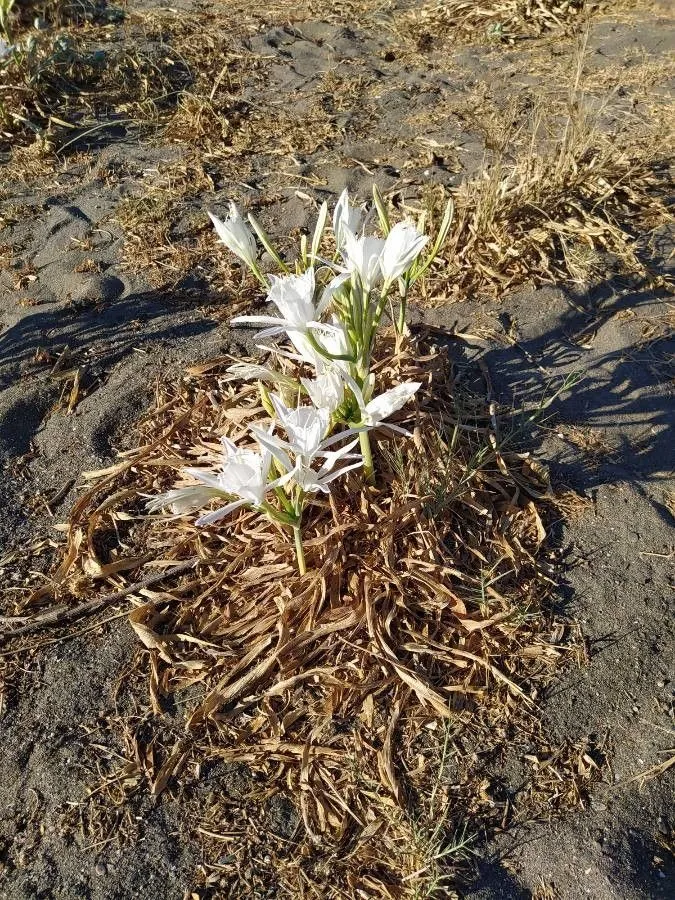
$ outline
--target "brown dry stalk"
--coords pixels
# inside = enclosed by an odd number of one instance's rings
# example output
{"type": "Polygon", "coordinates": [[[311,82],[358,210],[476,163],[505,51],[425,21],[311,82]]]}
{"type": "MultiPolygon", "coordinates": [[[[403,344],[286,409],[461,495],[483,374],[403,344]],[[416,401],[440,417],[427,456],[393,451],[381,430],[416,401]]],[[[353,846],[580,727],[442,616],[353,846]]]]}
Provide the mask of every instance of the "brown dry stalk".
{"type": "Polygon", "coordinates": [[[146,577],[111,593],[108,593],[72,607],[57,607],[42,614],[29,617],[0,617],[0,623],[11,628],[7,632],[0,631],[0,641],[7,640],[48,627],[62,627],[86,615],[96,612],[105,607],[113,606],[131,594],[183,573],[197,565],[200,561],[198,557],[194,557],[166,570],[146,577]]]}

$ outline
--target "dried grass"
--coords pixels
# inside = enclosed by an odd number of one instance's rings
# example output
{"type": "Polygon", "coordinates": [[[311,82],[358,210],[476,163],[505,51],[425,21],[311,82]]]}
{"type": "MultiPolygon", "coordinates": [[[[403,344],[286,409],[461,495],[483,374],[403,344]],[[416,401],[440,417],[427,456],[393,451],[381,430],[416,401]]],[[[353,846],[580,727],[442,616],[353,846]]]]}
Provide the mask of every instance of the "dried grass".
{"type": "Polygon", "coordinates": [[[37,17],[51,26],[64,27],[70,25],[77,25],[87,22],[114,20],[121,12],[120,8],[103,0],[22,0],[13,6],[13,14],[20,29],[26,29],[31,27],[37,17]]]}
{"type": "Polygon", "coordinates": [[[19,143],[26,145],[37,141],[45,153],[65,150],[81,143],[96,143],[107,129],[154,127],[165,112],[174,106],[176,93],[186,86],[190,76],[180,58],[171,59],[171,49],[159,42],[141,47],[116,27],[86,24],[81,27],[34,33],[31,37],[32,47],[10,55],[0,66],[0,149],[8,149],[19,143]]]}
{"type": "Polygon", "coordinates": [[[189,270],[212,254],[216,240],[207,240],[208,247],[204,246],[205,216],[202,205],[206,196],[213,193],[213,181],[196,154],[191,157],[160,165],[157,170],[147,173],[142,194],[130,196],[121,201],[115,212],[115,219],[124,230],[126,238],[124,251],[125,263],[132,268],[142,267],[149,281],[156,286],[177,281],[189,270]],[[198,223],[189,223],[189,204],[191,200],[199,200],[198,223]],[[180,224],[180,234],[175,233],[180,224]]]}
{"type": "Polygon", "coordinates": [[[94,842],[137,832],[132,805],[148,794],[179,793],[206,856],[197,882],[235,897],[264,888],[281,897],[447,897],[475,832],[553,814],[556,810],[581,803],[599,765],[592,747],[552,747],[536,715],[536,700],[561,664],[579,657],[575,633],[546,609],[551,570],[540,554],[547,536],[542,511],[554,498],[540,469],[525,455],[498,446],[490,412],[475,402],[461,422],[451,366],[444,352],[420,338],[399,356],[384,356],[377,368],[382,385],[413,377],[425,382],[418,405],[399,419],[414,431],[414,440],[377,444],[378,488],[365,488],[358,477],[310,509],[305,532],[308,575],[297,575],[287,536],[251,512],[242,512],[223,528],[199,529],[189,520],[144,516],[139,496],[170,486],[184,460],[206,461],[224,434],[240,440],[248,421],[265,416],[255,386],[235,387],[223,377],[228,358],[193,367],[181,381],[158,385],[155,406],[140,423],[140,446],[107,471],[86,475],[94,484],[74,506],[65,556],[51,583],[34,593],[29,604],[95,596],[104,584],[132,595],[131,623],[144,649],[119,685],[126,714],[108,725],[101,747],[116,733],[124,739],[114,752],[100,754],[100,780],[81,813],[80,825],[94,842]],[[242,765],[254,775],[253,787],[235,803],[220,794],[204,797],[193,787],[199,772],[215,764],[242,765]],[[199,570],[158,589],[128,579],[141,566],[158,573],[194,557],[199,570]],[[284,796],[298,809],[299,821],[287,834],[268,833],[263,813],[284,796]],[[509,793],[502,782],[503,759],[515,752],[526,768],[522,787],[509,793]]]}
{"type": "Polygon", "coordinates": [[[479,3],[468,0],[443,0],[443,2],[428,3],[405,14],[402,19],[420,46],[460,40],[470,41],[483,40],[514,42],[524,38],[575,33],[585,26],[590,17],[609,11],[614,15],[620,10],[632,10],[637,4],[631,0],[571,0],[483,0],[479,3]]]}
{"type": "MultiPolygon", "coordinates": [[[[481,172],[461,184],[455,193],[455,222],[444,253],[435,266],[437,277],[429,277],[422,300],[434,306],[478,292],[499,293],[523,284],[571,283],[586,284],[616,271],[663,284],[663,279],[651,272],[644,236],[673,220],[667,204],[667,146],[673,130],[659,124],[643,130],[639,143],[632,128],[624,127],[607,136],[600,127],[597,114],[589,115],[575,105],[566,117],[546,114],[540,105],[532,115],[527,131],[504,128],[501,132],[490,130],[494,149],[481,172]]],[[[426,204],[432,216],[438,216],[446,199],[438,188],[427,191],[426,204]]],[[[509,122],[508,112],[500,121],[509,122]]]]}
{"type": "Polygon", "coordinates": [[[608,441],[602,430],[590,427],[581,427],[569,424],[558,424],[555,429],[560,437],[573,445],[595,464],[600,464],[616,453],[615,449],[608,441]]]}

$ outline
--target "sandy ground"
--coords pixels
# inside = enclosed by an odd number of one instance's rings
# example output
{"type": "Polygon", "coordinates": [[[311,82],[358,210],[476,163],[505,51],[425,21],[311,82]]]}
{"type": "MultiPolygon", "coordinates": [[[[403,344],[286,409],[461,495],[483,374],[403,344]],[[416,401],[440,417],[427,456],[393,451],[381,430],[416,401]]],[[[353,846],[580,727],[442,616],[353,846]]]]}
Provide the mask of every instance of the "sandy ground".
{"type": "MultiPolygon", "coordinates": [[[[673,340],[665,324],[674,307],[666,295],[613,279],[586,286],[521,289],[496,299],[477,299],[414,312],[418,320],[449,331],[478,334],[475,340],[449,339],[458,366],[468,379],[482,357],[499,399],[516,407],[536,405],[552,382],[578,370],[583,380],[554,405],[555,417],[531,433],[531,445],[550,468],[554,482],[572,487],[591,501],[575,522],[559,525],[553,538],[564,562],[559,594],[560,607],[582,625],[589,665],[565,675],[544,700],[544,716],[561,740],[604,748],[606,766],[588,809],[486,840],[476,847],[476,877],[464,890],[473,898],[655,898],[672,896],[675,868],[666,848],[672,834],[672,783],[667,774],[644,784],[628,780],[663,761],[672,745],[673,419],[673,340]]],[[[185,364],[246,346],[247,336],[231,333],[223,323],[229,294],[209,291],[197,262],[190,276],[158,280],[129,261],[128,238],[114,216],[123,200],[141,195],[162,168],[189,153],[184,146],[117,132],[24,183],[3,183],[0,214],[20,206],[21,213],[0,231],[0,244],[9,257],[0,274],[0,566],[9,613],[18,588],[38,581],[50,558],[39,542],[62,539],[53,526],[63,521],[81,486],[83,472],[107,465],[131,441],[132,422],[146,408],[156,378],[178,377],[185,364]],[[71,354],[65,368],[80,367],[84,395],[69,414],[55,363],[65,346],[71,354]]],[[[331,114],[340,124],[328,145],[269,156],[269,146],[253,157],[246,187],[223,180],[210,196],[190,199],[173,230],[213,209],[223,211],[231,193],[255,203],[267,198],[265,218],[277,235],[310,222],[314,210],[305,195],[333,200],[344,185],[366,197],[373,179],[414,199],[430,181],[454,185],[481,166],[486,137],[457,111],[478,87],[497,105],[547,79],[528,74],[528,47],[476,44],[429,52],[427,69],[408,67],[389,52],[385,10],[382,31],[308,18],[293,27],[273,27],[248,36],[247,50],[265,56],[268,96],[292,105],[296,117],[310,116],[319,77],[346,68],[380,89],[331,114]],[[430,104],[448,114],[420,136],[414,118],[430,104]]],[[[169,796],[137,802],[138,839],[123,848],[89,846],[63,825],[92,777],[95,753],[90,739],[102,717],[115,713],[113,687],[132,659],[134,636],[123,620],[76,639],[48,646],[29,658],[7,687],[0,719],[0,896],[8,898],[183,898],[199,861],[199,850],[181,830],[180,812],[169,796]]],[[[602,70],[628,65],[626,58],[663,59],[673,48],[672,24],[662,12],[603,20],[593,26],[588,43],[589,66],[602,70]]],[[[525,763],[514,753],[513,764],[502,775],[506,792],[517,792],[525,763]]],[[[270,808],[270,827],[289,828],[287,811],[270,808]]],[[[663,268],[673,245],[663,236],[663,268]]],[[[211,789],[237,790],[216,777],[211,789]]]]}

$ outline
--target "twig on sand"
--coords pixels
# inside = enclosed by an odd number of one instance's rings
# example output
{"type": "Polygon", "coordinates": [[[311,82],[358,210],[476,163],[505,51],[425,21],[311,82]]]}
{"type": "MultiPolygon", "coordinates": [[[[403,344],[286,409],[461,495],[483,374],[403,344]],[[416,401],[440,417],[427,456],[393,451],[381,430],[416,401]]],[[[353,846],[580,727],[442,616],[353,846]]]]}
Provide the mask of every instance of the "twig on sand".
{"type": "MultiPolygon", "coordinates": [[[[64,625],[76,619],[85,614],[94,612],[105,606],[113,605],[132,593],[179,574],[192,568],[200,562],[200,558],[195,556],[167,570],[150,575],[115,592],[109,593],[85,602],[71,608],[58,607],[40,615],[32,617],[27,621],[26,617],[16,617],[16,621],[22,623],[19,627],[0,631],[0,641],[9,639],[29,633],[47,627],[64,625]]],[[[12,619],[4,616],[1,620],[3,624],[11,624],[12,619]]]]}
{"type": "MultiPolygon", "coordinates": [[[[662,775],[672,767],[675,763],[675,753],[662,762],[651,767],[645,771],[628,778],[618,783],[615,787],[628,784],[639,781],[643,784],[662,775]]],[[[663,752],[672,752],[672,750],[668,750],[663,752]]]]}

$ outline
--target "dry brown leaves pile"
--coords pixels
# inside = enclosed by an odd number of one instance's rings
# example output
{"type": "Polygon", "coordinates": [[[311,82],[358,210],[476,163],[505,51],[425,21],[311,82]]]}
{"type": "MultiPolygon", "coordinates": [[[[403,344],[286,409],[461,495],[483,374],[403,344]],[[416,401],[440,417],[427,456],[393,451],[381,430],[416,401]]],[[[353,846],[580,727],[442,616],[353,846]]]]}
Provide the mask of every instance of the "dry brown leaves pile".
{"type": "MultiPolygon", "coordinates": [[[[525,37],[533,37],[552,32],[574,32],[584,25],[590,16],[609,9],[615,14],[618,3],[607,0],[487,0],[477,3],[472,0],[444,0],[444,2],[427,4],[407,14],[406,18],[415,31],[453,39],[463,38],[468,40],[485,39],[512,41],[525,37]]],[[[620,4],[625,7],[632,6],[631,1],[620,4]]]]}
{"type": "Polygon", "coordinates": [[[256,386],[236,386],[223,377],[229,358],[193,367],[181,381],[158,385],[155,407],[140,424],[140,446],[111,469],[91,475],[93,486],[74,506],[65,558],[37,600],[95,597],[103,585],[127,592],[133,605],[129,618],[143,648],[120,686],[128,712],[109,728],[123,737],[123,763],[100,769],[103,777],[82,812],[82,825],[99,841],[123,834],[132,795],[176,793],[205,852],[197,884],[210,896],[251,897],[264,888],[277,897],[446,897],[470,834],[548,815],[581,801],[599,766],[594,748],[551,746],[536,716],[536,700],[560,664],[579,654],[574,632],[546,608],[552,568],[541,552],[547,534],[540,512],[553,498],[546,476],[526,455],[498,447],[494,416],[479,401],[459,422],[453,372],[445,351],[420,338],[396,356],[392,346],[377,367],[381,385],[414,378],[424,382],[417,407],[400,414],[399,422],[414,430],[414,439],[392,441],[382,434],[376,446],[377,488],[365,487],[358,475],[310,507],[304,528],[308,575],[298,576],[288,535],[253,512],[243,511],[221,527],[197,528],[191,518],[147,517],[141,500],[171,486],[181,465],[210,460],[222,435],[243,441],[248,423],[265,417],[256,386]],[[199,775],[215,764],[246,767],[254,783],[234,800],[222,792],[199,794],[199,775]],[[261,818],[260,807],[286,796],[299,816],[296,828],[281,836],[261,818]],[[189,571],[159,587],[130,579],[132,572],[161,573],[186,560],[189,571]],[[525,772],[517,789],[504,784],[504,762],[517,757],[525,772]]]}

